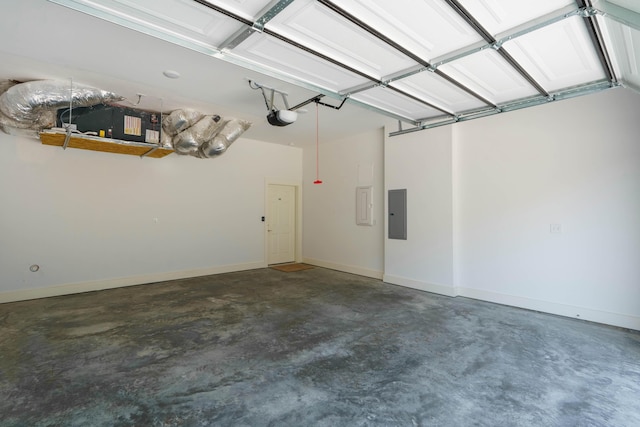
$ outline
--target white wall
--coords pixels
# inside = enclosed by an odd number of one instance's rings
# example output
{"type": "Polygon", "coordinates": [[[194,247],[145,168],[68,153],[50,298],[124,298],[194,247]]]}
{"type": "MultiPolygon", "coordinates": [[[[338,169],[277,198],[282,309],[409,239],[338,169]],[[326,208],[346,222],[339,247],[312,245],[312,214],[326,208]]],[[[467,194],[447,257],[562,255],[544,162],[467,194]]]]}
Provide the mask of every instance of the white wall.
{"type": "Polygon", "coordinates": [[[320,177],[323,183],[318,185],[312,184],[316,177],[316,145],[304,147],[304,178],[303,215],[304,219],[303,244],[303,261],[316,265],[381,279],[383,270],[383,235],[384,213],[383,172],[383,128],[341,140],[320,143],[320,177]],[[356,226],[356,187],[373,185],[374,226],[356,226]]]}
{"type": "Polygon", "coordinates": [[[640,329],[640,146],[639,95],[623,90],[612,91],[441,128],[386,139],[382,129],[337,141],[320,143],[320,185],[315,185],[315,146],[300,149],[241,138],[219,159],[205,160],[174,156],[152,159],[43,146],[37,141],[0,134],[0,301],[43,296],[265,266],[264,215],[265,179],[303,183],[303,261],[373,277],[385,277],[386,281],[450,295],[460,295],[640,329]],[[407,188],[409,207],[408,241],[386,240],[384,198],[386,189],[407,188]],[[374,227],[355,225],[355,188],[370,183],[374,186],[374,227]],[[551,223],[562,224],[562,234],[548,233],[551,223]],[[36,274],[29,271],[31,263],[42,266],[36,274]]]}
{"type": "Polygon", "coordinates": [[[386,139],[387,189],[405,184],[409,190],[409,239],[404,247],[400,241],[386,241],[386,276],[402,276],[408,286],[434,283],[439,276],[460,295],[632,328],[640,329],[640,164],[640,122],[636,114],[640,109],[640,95],[620,89],[463,123],[444,129],[440,128],[386,139]],[[448,252],[449,230],[453,239],[453,272],[452,281],[428,261],[434,247],[440,245],[448,252]],[[434,147],[446,143],[448,131],[450,136],[452,158],[451,181],[445,178],[449,153],[434,147]],[[434,204],[444,211],[450,202],[453,207],[451,228],[440,215],[434,217],[434,204]],[[443,230],[441,235],[423,233],[412,241],[415,227],[430,228],[443,230]],[[550,224],[561,224],[562,234],[550,233],[550,224]],[[408,267],[406,258],[413,251],[420,255],[408,267]],[[423,192],[424,201],[412,204],[416,191],[423,192]],[[454,188],[450,199],[447,193],[450,185],[454,188]]]}
{"type": "Polygon", "coordinates": [[[264,224],[260,219],[265,213],[265,177],[300,182],[302,177],[302,150],[248,139],[239,139],[220,158],[204,160],[174,155],[161,159],[142,159],[130,156],[44,146],[37,140],[0,134],[0,195],[3,199],[0,214],[0,301],[28,298],[125,285],[265,266],[264,224]],[[33,263],[41,268],[36,274],[28,270],[33,263]]]}
{"type": "Polygon", "coordinates": [[[457,160],[459,211],[459,285],[462,293],[475,297],[640,329],[640,147],[639,94],[624,90],[615,90],[458,125],[454,129],[454,138],[459,154],[457,160]],[[562,234],[550,234],[550,224],[562,224],[562,234]]]}
{"type": "Polygon", "coordinates": [[[387,189],[407,189],[407,240],[386,239],[384,281],[448,295],[456,295],[453,286],[453,271],[452,158],[451,127],[439,127],[427,133],[413,133],[387,138],[385,144],[385,185],[387,189]]]}

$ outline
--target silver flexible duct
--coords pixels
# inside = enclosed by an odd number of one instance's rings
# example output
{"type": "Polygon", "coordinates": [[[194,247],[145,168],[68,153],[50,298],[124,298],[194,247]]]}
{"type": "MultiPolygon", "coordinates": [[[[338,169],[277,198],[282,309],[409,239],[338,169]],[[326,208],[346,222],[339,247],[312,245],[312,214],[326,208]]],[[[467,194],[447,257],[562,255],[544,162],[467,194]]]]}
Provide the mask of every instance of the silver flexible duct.
{"type": "Polygon", "coordinates": [[[191,109],[179,109],[174,111],[164,117],[162,126],[164,133],[172,137],[176,136],[176,135],[197,123],[204,117],[204,114],[191,109]]]}
{"type": "MultiPolygon", "coordinates": [[[[10,119],[5,116],[0,112],[0,131],[9,134],[10,132],[9,130],[11,126],[10,126],[14,121],[10,119]]],[[[10,88],[14,86],[19,83],[15,81],[11,80],[0,80],[0,96],[10,88]]]]}
{"type": "Polygon", "coordinates": [[[174,149],[181,154],[185,154],[194,155],[197,151],[202,143],[211,139],[224,124],[224,122],[221,122],[219,116],[209,116],[205,116],[192,126],[181,132],[176,136],[174,137],[173,142],[174,149]]]}
{"type": "Polygon", "coordinates": [[[225,152],[228,147],[244,132],[251,126],[250,122],[236,119],[222,120],[218,115],[205,115],[192,110],[175,110],[165,117],[163,121],[163,145],[170,144],[178,154],[189,155],[200,158],[208,158],[215,157],[225,152]]]}
{"type": "Polygon", "coordinates": [[[199,151],[201,156],[205,158],[209,158],[218,156],[224,153],[235,140],[251,126],[250,122],[238,119],[234,119],[227,122],[219,133],[214,138],[204,142],[201,146],[199,151]]]}
{"type": "Polygon", "coordinates": [[[99,104],[123,100],[124,98],[114,93],[80,84],[71,84],[65,81],[45,80],[39,80],[13,85],[0,95],[0,123],[4,127],[11,127],[21,129],[41,130],[55,126],[57,110],[71,104],[80,107],[87,107],[99,104]]]}
{"type": "Polygon", "coordinates": [[[12,80],[0,80],[0,94],[1,94],[5,92],[10,88],[13,86],[14,86],[19,83],[19,82],[12,80]]]}
{"type": "MultiPolygon", "coordinates": [[[[56,125],[57,111],[68,106],[87,107],[119,101],[125,99],[114,93],[84,85],[62,81],[44,80],[19,83],[8,80],[0,81],[0,130],[10,134],[10,129],[18,129],[32,132],[35,137],[40,130],[51,128],[56,125]]],[[[250,122],[237,119],[223,120],[217,115],[208,115],[189,109],[178,109],[163,118],[161,146],[173,149],[179,154],[203,158],[215,157],[225,152],[234,141],[251,126],[250,122]]]]}

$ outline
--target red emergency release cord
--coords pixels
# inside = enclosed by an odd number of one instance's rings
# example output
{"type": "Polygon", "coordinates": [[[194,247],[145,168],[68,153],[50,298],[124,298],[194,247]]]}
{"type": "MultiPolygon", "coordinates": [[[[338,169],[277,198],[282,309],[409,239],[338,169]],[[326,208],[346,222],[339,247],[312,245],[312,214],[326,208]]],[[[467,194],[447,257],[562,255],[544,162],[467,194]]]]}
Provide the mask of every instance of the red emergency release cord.
{"type": "Polygon", "coordinates": [[[316,180],[312,183],[315,184],[322,184],[322,180],[319,179],[319,112],[318,114],[319,106],[317,102],[316,103],[316,180]]]}

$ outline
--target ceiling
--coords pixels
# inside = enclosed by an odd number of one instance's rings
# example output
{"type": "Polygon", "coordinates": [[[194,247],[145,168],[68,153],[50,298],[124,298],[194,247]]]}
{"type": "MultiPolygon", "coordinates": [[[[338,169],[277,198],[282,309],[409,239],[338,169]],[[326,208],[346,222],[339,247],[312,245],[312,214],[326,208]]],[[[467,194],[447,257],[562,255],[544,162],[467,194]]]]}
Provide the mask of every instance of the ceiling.
{"type": "MultiPolygon", "coordinates": [[[[198,108],[204,112],[238,117],[255,123],[245,136],[270,142],[299,145],[315,142],[316,111],[319,115],[320,139],[334,139],[380,127],[385,123],[402,122],[402,133],[491,115],[620,86],[640,89],[640,4],[634,0],[539,0],[527,3],[502,0],[247,0],[23,0],[3,4],[0,20],[0,79],[26,80],[48,78],[72,79],[119,93],[134,102],[143,94],[139,107],[166,111],[180,107],[198,108]],[[312,99],[335,108],[345,102],[340,110],[311,102],[301,107],[298,121],[286,127],[273,127],[266,122],[267,107],[260,91],[250,89],[248,79],[286,93],[291,108],[312,99]],[[172,69],[181,73],[180,79],[167,79],[161,72],[172,69]]],[[[280,97],[275,96],[276,107],[285,109],[280,97]]]]}

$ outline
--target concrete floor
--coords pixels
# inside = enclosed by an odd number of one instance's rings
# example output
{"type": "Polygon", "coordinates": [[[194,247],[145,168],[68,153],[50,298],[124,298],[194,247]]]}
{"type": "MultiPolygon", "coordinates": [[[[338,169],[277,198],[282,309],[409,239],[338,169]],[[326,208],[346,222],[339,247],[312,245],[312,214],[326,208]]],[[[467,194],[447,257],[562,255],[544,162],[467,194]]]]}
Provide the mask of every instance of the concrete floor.
{"type": "Polygon", "coordinates": [[[236,426],[640,426],[640,333],[461,298],[449,298],[385,284],[379,281],[319,268],[295,273],[287,273],[266,269],[0,305],[0,425],[5,426],[204,426],[209,425],[236,426]]]}

